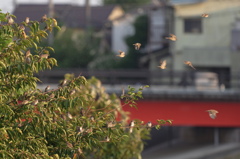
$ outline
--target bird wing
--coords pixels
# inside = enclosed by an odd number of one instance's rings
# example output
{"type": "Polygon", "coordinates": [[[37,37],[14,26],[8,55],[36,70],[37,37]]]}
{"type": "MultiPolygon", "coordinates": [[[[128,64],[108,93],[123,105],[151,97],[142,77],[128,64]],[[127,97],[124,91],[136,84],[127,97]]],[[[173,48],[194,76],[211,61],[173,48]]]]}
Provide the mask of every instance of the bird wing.
{"type": "Polygon", "coordinates": [[[166,60],[164,60],[161,65],[162,67],[166,67],[166,63],[167,65],[166,60]]]}
{"type": "Polygon", "coordinates": [[[169,34],[171,37],[176,38],[176,35],[172,34],[169,34]]]}

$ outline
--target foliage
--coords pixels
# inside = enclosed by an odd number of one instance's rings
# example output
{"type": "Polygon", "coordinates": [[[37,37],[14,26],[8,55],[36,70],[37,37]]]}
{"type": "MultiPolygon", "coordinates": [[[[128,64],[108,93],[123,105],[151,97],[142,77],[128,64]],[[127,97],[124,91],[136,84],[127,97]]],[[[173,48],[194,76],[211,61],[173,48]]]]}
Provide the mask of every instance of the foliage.
{"type": "Polygon", "coordinates": [[[67,74],[56,89],[49,89],[49,86],[44,90],[37,89],[36,85],[39,80],[34,74],[57,65],[57,61],[53,58],[49,58],[52,48],[38,46],[41,39],[46,38],[49,32],[58,27],[55,19],[43,16],[42,21],[27,21],[19,23],[14,23],[14,15],[0,13],[1,26],[0,27],[0,70],[0,138],[0,158],[17,158],[21,159],[32,158],[51,158],[55,159],[62,158],[129,158],[139,158],[143,147],[143,143],[142,139],[148,138],[149,132],[141,121],[135,120],[135,126],[128,126],[128,114],[121,109],[129,104],[134,104],[135,100],[142,97],[141,91],[144,87],[134,94],[134,90],[129,86],[129,93],[122,95],[122,99],[126,99],[126,104],[121,104],[120,99],[114,94],[110,95],[106,93],[99,80],[92,78],[87,80],[82,76],[75,77],[72,75],[67,74]]]}
{"type": "MultiPolygon", "coordinates": [[[[55,39],[52,46],[57,53],[58,54],[53,54],[53,57],[57,60],[60,67],[65,68],[87,68],[89,63],[94,59],[97,57],[98,50],[99,46],[99,38],[95,37],[91,31],[89,33],[68,28],[64,29],[57,34],[56,35],[55,39]]],[[[45,41],[44,45],[47,45],[45,41]]]]}

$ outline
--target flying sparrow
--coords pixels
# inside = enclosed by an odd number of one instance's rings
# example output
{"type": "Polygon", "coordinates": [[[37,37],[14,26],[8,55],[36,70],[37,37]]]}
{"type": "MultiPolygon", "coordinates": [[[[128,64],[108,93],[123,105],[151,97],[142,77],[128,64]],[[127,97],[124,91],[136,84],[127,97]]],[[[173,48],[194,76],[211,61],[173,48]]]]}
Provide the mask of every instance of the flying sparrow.
{"type": "Polygon", "coordinates": [[[161,63],[160,61],[160,66],[157,66],[162,69],[166,69],[166,63],[167,65],[166,60],[165,60],[161,63]]]}
{"type": "Polygon", "coordinates": [[[204,14],[201,15],[201,16],[206,18],[209,17],[209,14],[204,13],[204,14]]]}
{"type": "Polygon", "coordinates": [[[136,46],[135,47],[135,50],[139,50],[141,45],[141,43],[136,43],[132,45],[136,46]]]}
{"type": "Polygon", "coordinates": [[[167,37],[164,38],[174,41],[178,40],[177,39],[176,35],[172,34],[168,34],[171,36],[167,37]]]}
{"type": "Polygon", "coordinates": [[[118,51],[119,53],[119,55],[115,55],[120,57],[122,57],[120,58],[125,57],[125,52],[124,52],[120,50],[118,51]]]}
{"type": "Polygon", "coordinates": [[[220,113],[216,110],[212,109],[205,111],[208,112],[210,117],[213,119],[215,119],[217,114],[218,113],[220,113]]]}
{"type": "Polygon", "coordinates": [[[189,61],[184,61],[184,65],[185,64],[189,66],[195,70],[196,70],[193,66],[191,62],[189,61]]]}

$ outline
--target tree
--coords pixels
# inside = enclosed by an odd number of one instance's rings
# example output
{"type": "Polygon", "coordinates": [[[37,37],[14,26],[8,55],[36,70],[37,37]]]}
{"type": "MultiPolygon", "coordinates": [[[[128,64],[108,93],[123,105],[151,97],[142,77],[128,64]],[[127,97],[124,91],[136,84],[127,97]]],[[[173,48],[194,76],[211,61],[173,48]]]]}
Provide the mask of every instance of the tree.
{"type": "MultiPolygon", "coordinates": [[[[51,158],[55,159],[62,158],[132,158],[134,157],[141,158],[140,154],[143,148],[143,143],[142,139],[149,137],[149,130],[147,130],[145,124],[138,120],[134,120],[134,125],[128,126],[128,114],[122,110],[122,106],[136,106],[136,100],[142,97],[142,87],[137,90],[129,86],[129,91],[120,97],[126,102],[122,105],[120,99],[114,94],[110,95],[105,92],[100,81],[94,78],[87,80],[82,76],[75,77],[72,75],[67,74],[56,89],[49,89],[49,86],[44,90],[37,89],[37,84],[40,80],[34,76],[34,74],[57,65],[57,61],[53,58],[48,57],[53,50],[51,47],[42,47],[38,45],[43,38],[46,38],[49,32],[58,27],[56,19],[44,17],[39,21],[26,21],[19,23],[14,22],[15,15],[0,13],[1,26],[0,27],[0,85],[0,138],[0,158],[51,158]]],[[[160,125],[168,121],[158,120],[160,125]]],[[[160,128],[158,124],[155,128],[160,128]]]]}
{"type": "MultiPolygon", "coordinates": [[[[89,63],[94,59],[97,57],[98,50],[99,46],[99,39],[93,36],[92,37],[92,33],[88,34],[85,32],[67,28],[67,29],[56,36],[52,47],[53,47],[57,54],[53,54],[53,57],[57,60],[60,67],[67,68],[79,68],[77,67],[83,68],[87,68],[89,63]],[[91,40],[86,40],[89,39],[91,40]],[[90,45],[88,44],[91,43],[90,45]]],[[[45,42],[44,45],[48,45],[45,42]]]]}

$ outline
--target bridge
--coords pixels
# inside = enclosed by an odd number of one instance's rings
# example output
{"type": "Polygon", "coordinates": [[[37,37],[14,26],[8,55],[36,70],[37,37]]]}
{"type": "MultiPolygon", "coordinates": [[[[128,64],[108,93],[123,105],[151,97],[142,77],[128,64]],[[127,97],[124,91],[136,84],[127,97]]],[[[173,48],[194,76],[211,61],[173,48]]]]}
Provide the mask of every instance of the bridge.
{"type": "Polygon", "coordinates": [[[196,73],[195,71],[183,72],[177,72],[157,70],[158,71],[140,70],[93,70],[71,69],[55,69],[42,72],[36,75],[38,77],[44,82],[38,86],[43,88],[47,85],[51,84],[56,87],[56,83],[63,79],[65,74],[69,73],[77,76],[81,74],[87,78],[94,76],[101,80],[108,93],[115,93],[119,95],[121,94],[123,88],[127,89],[127,84],[137,88],[146,84],[150,84],[150,88],[146,88],[143,92],[144,100],[138,101],[138,109],[127,107],[123,109],[130,111],[133,118],[137,118],[147,122],[148,120],[155,121],[158,119],[173,119],[173,125],[185,125],[198,126],[233,127],[240,126],[240,117],[238,114],[240,111],[240,86],[240,74],[234,76],[235,85],[234,89],[230,87],[231,82],[228,79],[227,75],[222,74],[215,77],[214,74],[204,74],[204,78],[201,77],[203,82],[197,79],[196,73]],[[209,118],[206,109],[215,109],[219,111],[217,119],[213,120],[209,118]],[[222,89],[220,83],[229,86],[222,89]]]}
{"type": "Polygon", "coordinates": [[[120,96],[124,87],[126,91],[128,85],[138,88],[147,84],[151,86],[143,90],[143,95],[144,99],[138,101],[137,104],[138,109],[126,106],[123,109],[130,112],[130,117],[133,119],[139,119],[145,122],[151,121],[155,125],[157,119],[169,119],[173,120],[172,126],[165,126],[159,131],[152,130],[152,136],[154,140],[149,141],[149,145],[154,145],[166,142],[171,145],[176,140],[183,140],[186,142],[193,140],[196,142],[211,142],[215,145],[218,145],[222,142],[230,141],[230,139],[226,139],[222,136],[224,134],[235,140],[240,141],[240,133],[239,129],[240,125],[240,74],[232,76],[230,81],[228,76],[223,74],[219,75],[219,73],[217,78],[211,75],[204,78],[197,78],[196,73],[192,71],[188,72],[155,71],[141,70],[110,70],[100,71],[72,69],[59,69],[57,70],[45,71],[35,75],[38,77],[44,82],[38,85],[39,89],[44,89],[47,85],[51,85],[52,88],[57,87],[57,83],[64,78],[64,74],[71,73],[78,77],[79,73],[87,78],[94,76],[102,81],[102,83],[108,93],[115,93],[120,96]],[[211,119],[206,111],[206,110],[213,109],[218,110],[217,119],[211,119]],[[188,134],[187,138],[181,135],[181,134],[188,134]],[[235,82],[233,87],[231,81],[235,82]],[[222,87],[223,83],[226,87],[222,87]],[[198,134],[200,130],[202,134],[198,134]]]}

